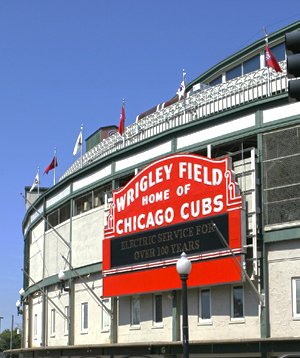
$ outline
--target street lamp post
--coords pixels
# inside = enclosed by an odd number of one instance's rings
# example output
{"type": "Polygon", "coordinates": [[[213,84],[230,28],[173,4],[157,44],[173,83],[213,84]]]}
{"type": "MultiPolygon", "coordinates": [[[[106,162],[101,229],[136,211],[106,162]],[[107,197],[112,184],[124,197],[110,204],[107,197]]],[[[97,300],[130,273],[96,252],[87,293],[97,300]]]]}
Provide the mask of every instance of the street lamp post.
{"type": "Polygon", "coordinates": [[[183,252],[180,259],[178,260],[176,264],[176,268],[182,282],[182,334],[183,354],[183,358],[188,358],[189,356],[189,349],[188,326],[188,316],[187,293],[187,281],[189,274],[191,270],[191,262],[187,259],[187,255],[183,252]]]}
{"type": "Polygon", "coordinates": [[[4,317],[0,317],[0,334],[1,332],[1,320],[5,318],[4,317]]]}

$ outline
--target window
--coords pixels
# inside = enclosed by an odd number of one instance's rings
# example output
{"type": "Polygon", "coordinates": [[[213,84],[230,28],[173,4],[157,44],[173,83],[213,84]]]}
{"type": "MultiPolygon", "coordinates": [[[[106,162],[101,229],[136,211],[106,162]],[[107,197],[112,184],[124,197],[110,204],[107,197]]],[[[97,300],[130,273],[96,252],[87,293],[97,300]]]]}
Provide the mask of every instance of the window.
{"type": "Polygon", "coordinates": [[[238,77],[242,75],[242,67],[243,66],[239,65],[238,66],[226,72],[226,81],[228,81],[234,78],[238,77]]]}
{"type": "MultiPolygon", "coordinates": [[[[102,330],[106,330],[105,331],[109,330],[110,320],[110,316],[108,312],[107,312],[104,307],[102,310],[102,330]]],[[[108,307],[106,308],[110,309],[110,303],[109,299],[103,299],[103,301],[102,301],[105,307],[108,307]]]]}
{"type": "Polygon", "coordinates": [[[52,214],[47,215],[47,230],[51,229],[51,227],[54,227],[58,225],[59,221],[58,210],[56,210],[51,213],[52,214]]]}
{"type": "Polygon", "coordinates": [[[234,286],[232,290],[232,318],[235,319],[239,319],[244,318],[244,305],[243,290],[243,286],[234,286]]]}
{"type": "Polygon", "coordinates": [[[274,47],[270,48],[271,52],[278,62],[284,60],[285,60],[285,43],[282,43],[274,47]]]}
{"type": "Polygon", "coordinates": [[[133,326],[137,326],[140,325],[140,297],[138,296],[134,296],[133,298],[132,296],[131,306],[132,320],[132,324],[133,326]]]}
{"type": "Polygon", "coordinates": [[[70,217],[70,202],[68,202],[68,203],[62,206],[59,210],[59,223],[61,223],[69,219],[70,217]]]}
{"type": "Polygon", "coordinates": [[[293,305],[293,317],[300,317],[300,278],[294,278],[292,281],[292,287],[293,305]]]}
{"type": "Polygon", "coordinates": [[[51,229],[51,227],[54,227],[70,218],[70,202],[68,202],[68,203],[50,213],[50,214],[47,215],[47,230],[51,229]]]}
{"type": "Polygon", "coordinates": [[[200,290],[199,312],[199,320],[202,321],[211,320],[211,312],[210,293],[210,289],[200,290]]]}
{"type": "Polygon", "coordinates": [[[134,176],[134,173],[133,173],[131,174],[130,174],[121,178],[119,178],[117,183],[116,184],[117,188],[120,188],[127,184],[134,176]]]}
{"type": "Polygon", "coordinates": [[[77,198],[74,201],[74,209],[73,211],[75,216],[92,209],[92,192],[77,198]]]}
{"type": "Polygon", "coordinates": [[[81,329],[82,333],[87,333],[88,331],[88,303],[82,303],[81,312],[81,329]]]}
{"type": "Polygon", "coordinates": [[[214,86],[218,84],[221,84],[222,82],[222,75],[218,77],[214,80],[209,83],[210,86],[214,86]]]}
{"type": "Polygon", "coordinates": [[[105,193],[103,188],[101,188],[94,191],[94,207],[97,207],[104,204],[104,199],[105,193]]]}
{"type": "Polygon", "coordinates": [[[55,309],[52,309],[51,312],[51,336],[55,336],[55,309]]]}
{"type": "Polygon", "coordinates": [[[248,60],[243,63],[243,74],[246,74],[256,70],[260,69],[260,56],[258,55],[248,60]]]}
{"type": "Polygon", "coordinates": [[[157,325],[161,325],[163,321],[162,312],[162,294],[159,294],[154,296],[154,324],[157,325]]]}
{"type": "MultiPolygon", "coordinates": [[[[67,319],[65,319],[64,324],[64,334],[68,334],[69,332],[69,323],[67,319]]],[[[69,306],[65,306],[64,312],[67,317],[69,317],[69,306]]]]}
{"type": "Polygon", "coordinates": [[[37,339],[37,314],[35,314],[34,317],[34,339],[37,339]]]}

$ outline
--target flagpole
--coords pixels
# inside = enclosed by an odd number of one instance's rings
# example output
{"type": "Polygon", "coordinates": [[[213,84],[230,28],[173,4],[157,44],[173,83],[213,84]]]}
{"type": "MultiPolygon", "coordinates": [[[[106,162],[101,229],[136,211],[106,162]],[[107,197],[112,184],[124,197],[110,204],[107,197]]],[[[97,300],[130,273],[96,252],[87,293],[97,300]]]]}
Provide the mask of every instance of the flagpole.
{"type": "MultiPolygon", "coordinates": [[[[124,131],[122,135],[123,139],[123,149],[125,146],[125,137],[124,132],[125,134],[125,129],[124,127],[124,131]]],[[[122,104],[124,112],[125,114],[125,100],[123,97],[123,104],[122,104]]],[[[125,121],[124,119],[124,123],[125,125],[125,121]]]]}
{"type": "Polygon", "coordinates": [[[81,170],[83,166],[83,123],[81,126],[81,170]]]}
{"type": "Polygon", "coordinates": [[[186,107],[185,96],[186,80],[186,74],[184,68],[183,70],[183,74],[184,90],[183,96],[184,98],[184,122],[186,122],[186,107]]]}
{"type": "Polygon", "coordinates": [[[57,154],[57,151],[55,147],[55,151],[54,156],[55,157],[54,162],[54,186],[56,183],[56,164],[57,158],[56,160],[57,156],[56,158],[57,154]]]}
{"type": "Polygon", "coordinates": [[[38,196],[39,198],[39,194],[40,182],[40,173],[39,172],[40,168],[38,166],[38,196]]]}
{"type": "MultiPolygon", "coordinates": [[[[267,86],[268,96],[270,96],[270,78],[269,67],[267,64],[267,86]]],[[[266,32],[266,27],[264,27],[265,40],[267,47],[268,45],[268,36],[266,32]]]]}

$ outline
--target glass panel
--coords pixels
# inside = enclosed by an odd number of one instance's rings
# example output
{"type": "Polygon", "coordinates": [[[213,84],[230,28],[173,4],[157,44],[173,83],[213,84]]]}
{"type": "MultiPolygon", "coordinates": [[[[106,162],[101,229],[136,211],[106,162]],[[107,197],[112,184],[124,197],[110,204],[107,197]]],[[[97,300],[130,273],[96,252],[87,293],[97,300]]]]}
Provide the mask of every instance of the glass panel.
{"type": "Polygon", "coordinates": [[[52,227],[48,224],[50,223],[53,227],[57,226],[59,222],[58,221],[58,210],[55,210],[55,211],[48,215],[47,216],[47,230],[48,230],[52,227]]]}
{"type": "Polygon", "coordinates": [[[243,286],[233,287],[233,317],[235,318],[239,318],[243,317],[243,286]]]}
{"type": "Polygon", "coordinates": [[[69,219],[70,217],[70,202],[60,208],[60,214],[59,223],[61,223],[69,219]]]}
{"type": "Polygon", "coordinates": [[[243,73],[246,74],[256,70],[260,69],[260,56],[258,55],[254,57],[243,63],[243,73]]]}
{"type": "Polygon", "coordinates": [[[202,290],[201,293],[201,319],[206,320],[204,319],[209,319],[211,318],[210,307],[210,290],[202,290]]]}
{"type": "Polygon", "coordinates": [[[34,338],[38,337],[37,336],[37,314],[35,314],[34,319],[34,338]]]}
{"type": "Polygon", "coordinates": [[[91,209],[92,209],[92,193],[90,193],[75,199],[74,204],[74,216],[78,215],[91,209]]]}
{"type": "Polygon", "coordinates": [[[212,86],[219,84],[223,83],[222,82],[222,76],[220,76],[215,79],[216,80],[211,81],[209,85],[212,86]]]}
{"type": "Polygon", "coordinates": [[[284,60],[285,60],[285,43],[283,43],[271,48],[270,49],[273,55],[277,61],[278,62],[284,60]]]}
{"type": "MultiPolygon", "coordinates": [[[[67,328],[69,328],[69,324],[67,319],[65,319],[65,322],[64,333],[67,334],[69,329],[67,328]]],[[[69,306],[65,306],[65,312],[64,312],[67,317],[69,316],[69,306]]]]}
{"type": "Polygon", "coordinates": [[[296,314],[300,314],[300,281],[298,278],[296,281],[296,314]]]}
{"type": "Polygon", "coordinates": [[[94,191],[94,207],[97,207],[104,204],[104,190],[105,189],[101,188],[94,191]]]}
{"type": "Polygon", "coordinates": [[[161,323],[162,321],[162,295],[156,295],[155,298],[155,322],[157,323],[161,323]]]}
{"type": "Polygon", "coordinates": [[[88,328],[88,305],[89,304],[85,303],[83,304],[82,305],[82,330],[87,330],[88,328]]]}
{"type": "MultiPolygon", "coordinates": [[[[105,330],[109,328],[109,315],[105,309],[103,309],[103,329],[105,330]]],[[[109,308],[109,301],[110,300],[107,299],[103,300],[103,305],[104,303],[105,307],[109,308]]]]}
{"type": "Polygon", "coordinates": [[[242,75],[242,69],[241,65],[240,65],[236,67],[231,70],[227,71],[226,74],[226,81],[230,80],[234,78],[238,77],[242,75]]]}
{"type": "Polygon", "coordinates": [[[132,324],[135,325],[139,325],[140,323],[140,301],[139,297],[133,297],[132,300],[132,324]]]}
{"type": "Polygon", "coordinates": [[[55,333],[55,310],[51,310],[51,334],[54,335],[55,333]]]}
{"type": "Polygon", "coordinates": [[[132,179],[134,176],[134,174],[129,174],[131,175],[128,175],[124,177],[119,179],[118,187],[120,188],[127,184],[131,178],[132,179]]]}

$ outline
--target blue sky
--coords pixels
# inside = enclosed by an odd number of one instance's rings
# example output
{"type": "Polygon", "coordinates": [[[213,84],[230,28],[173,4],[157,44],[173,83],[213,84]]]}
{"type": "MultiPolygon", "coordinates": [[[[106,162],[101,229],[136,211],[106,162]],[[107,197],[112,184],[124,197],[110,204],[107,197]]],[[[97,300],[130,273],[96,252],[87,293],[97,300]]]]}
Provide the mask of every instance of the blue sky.
{"type": "MultiPolygon", "coordinates": [[[[0,68],[1,164],[0,181],[1,185],[0,240],[0,316],[4,317],[0,329],[10,328],[13,314],[16,322],[22,321],[16,312],[16,304],[22,286],[23,248],[22,222],[25,212],[25,206],[20,193],[24,193],[24,187],[32,185],[39,166],[41,174],[51,162],[56,146],[59,165],[56,172],[58,178],[75,162],[72,153],[81,125],[84,124],[84,140],[102,126],[118,124],[123,97],[125,99],[126,125],[133,123],[137,115],[173,97],[182,80],[182,69],[186,70],[188,83],[220,61],[264,36],[263,27],[270,33],[300,19],[300,2],[293,0],[255,0],[249,1],[225,0],[125,0],[63,0],[12,0],[0,0],[0,68]]],[[[53,170],[47,175],[41,175],[41,186],[48,187],[53,186],[53,170]]]]}

